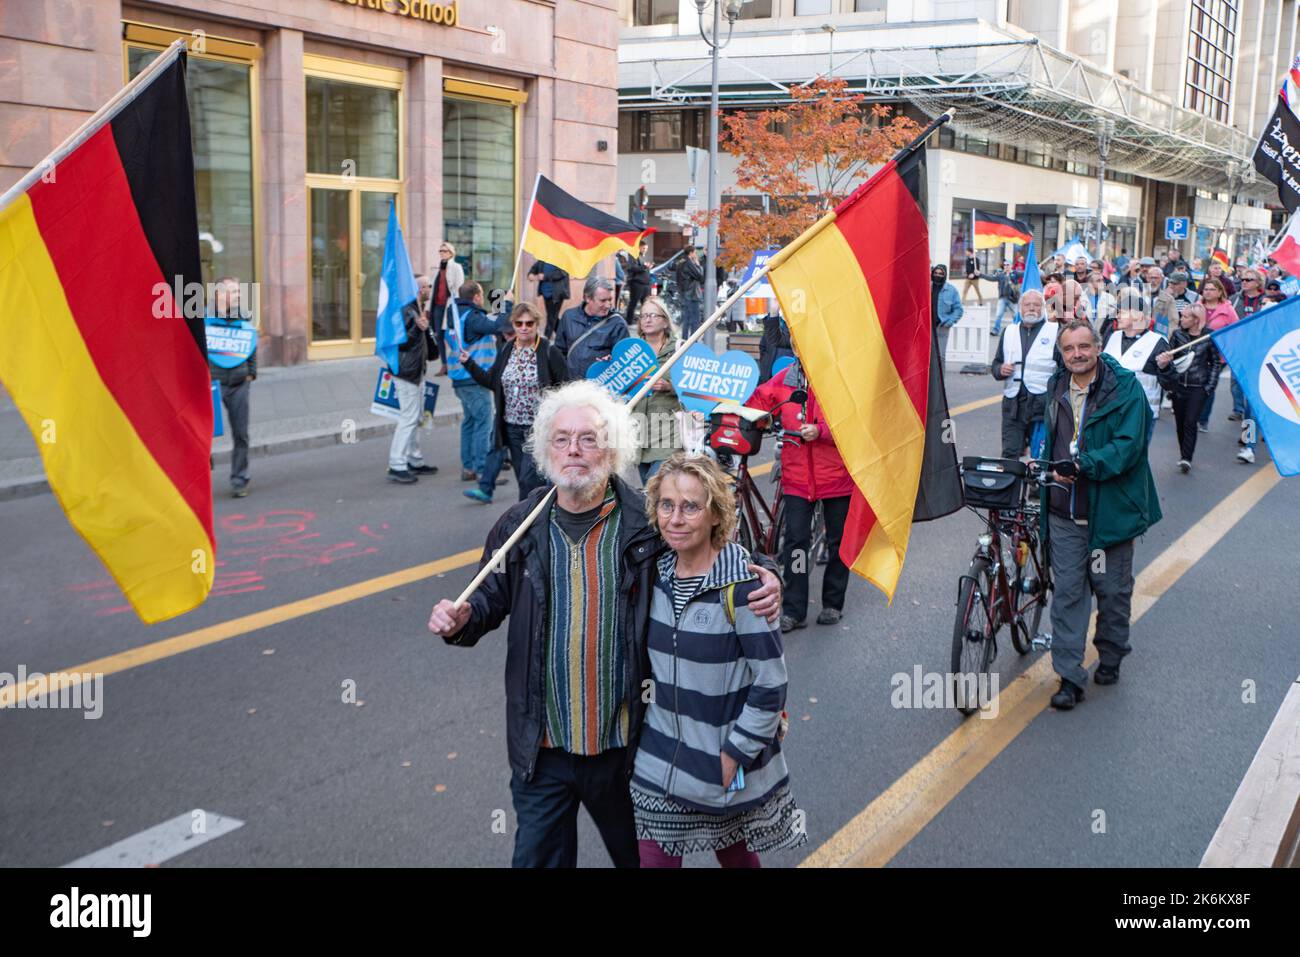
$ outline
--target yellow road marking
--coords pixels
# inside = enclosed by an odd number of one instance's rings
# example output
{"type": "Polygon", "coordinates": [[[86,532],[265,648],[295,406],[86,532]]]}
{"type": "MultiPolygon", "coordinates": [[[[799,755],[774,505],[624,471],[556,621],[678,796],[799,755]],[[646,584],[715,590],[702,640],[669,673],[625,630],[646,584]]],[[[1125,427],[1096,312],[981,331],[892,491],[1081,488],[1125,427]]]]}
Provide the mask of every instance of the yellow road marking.
{"type": "MultiPolygon", "coordinates": [[[[151,643],[63,670],[63,674],[73,676],[71,681],[61,681],[58,687],[71,687],[84,679],[80,676],[109,675],[320,611],[420,581],[431,576],[477,564],[482,552],[482,548],[475,548],[431,562],[415,566],[320,594],[151,643]]],[[[0,709],[12,707],[20,695],[45,694],[49,689],[49,678],[28,679],[24,686],[9,685],[0,690],[0,709]]]]}
{"type": "MultiPolygon", "coordinates": [[[[966,721],[799,865],[803,867],[885,866],[1048,705],[1057,681],[1047,654],[1000,693],[997,718],[966,721]]],[[[1136,577],[1130,621],[1136,622],[1202,557],[1281,480],[1274,467],[1267,467],[1246,481],[1160,554],[1136,577]]],[[[1089,642],[1084,665],[1089,668],[1096,659],[1095,647],[1089,642]]]]}
{"type": "Polygon", "coordinates": [[[979,409],[998,403],[1002,398],[1001,392],[996,395],[982,399],[969,402],[954,408],[950,408],[950,417],[979,409]]]}
{"type": "MultiPolygon", "coordinates": [[[[109,675],[363,598],[431,577],[436,574],[457,570],[476,564],[481,554],[480,547],[324,593],[155,642],[92,661],[62,669],[59,673],[65,676],[60,685],[69,687],[82,681],[82,676],[109,675]]],[[[10,685],[0,689],[0,709],[13,707],[19,696],[44,695],[49,689],[49,680],[43,677],[28,680],[22,687],[10,685]]],[[[1000,396],[972,402],[949,411],[954,416],[996,402],[1000,396]]],[[[751,469],[750,476],[761,476],[771,471],[774,463],[768,462],[751,469]]]]}

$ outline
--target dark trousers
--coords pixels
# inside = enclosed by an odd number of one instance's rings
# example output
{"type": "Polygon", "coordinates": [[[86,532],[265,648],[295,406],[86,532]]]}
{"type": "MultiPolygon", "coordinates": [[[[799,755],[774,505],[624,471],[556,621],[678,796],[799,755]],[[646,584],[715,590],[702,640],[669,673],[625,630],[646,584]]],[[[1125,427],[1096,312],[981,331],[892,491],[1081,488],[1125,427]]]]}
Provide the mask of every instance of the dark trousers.
{"type": "Polygon", "coordinates": [[[1209,396],[1203,387],[1193,387],[1185,392],[1177,391],[1171,394],[1181,459],[1192,461],[1198,438],[1198,423],[1208,402],[1209,396]]]}
{"type": "Polygon", "coordinates": [[[1002,458],[1019,459],[1029,444],[1036,423],[1044,418],[1045,395],[1032,395],[1022,389],[1021,393],[1013,398],[1003,397],[1001,404],[1002,442],[1002,458]]]}
{"type": "Polygon", "coordinates": [[[503,464],[504,456],[507,451],[517,478],[519,497],[521,501],[534,489],[547,484],[531,455],[524,451],[524,444],[531,426],[506,423],[507,445],[494,447],[489,454],[479,483],[481,491],[491,497],[494,493],[496,481],[503,464]]]}
{"type": "MultiPolygon", "coordinates": [[[[812,521],[816,503],[791,495],[784,495],[785,535],[783,555],[785,593],[782,612],[800,622],[806,618],[809,595],[809,572],[812,561],[810,551],[812,521]]],[[[839,556],[840,543],[849,508],[850,496],[822,499],[829,556],[822,583],[822,607],[842,610],[850,571],[839,556]]]]}
{"type": "Polygon", "coordinates": [[[233,439],[230,480],[232,488],[237,489],[244,487],[249,481],[248,459],[249,441],[248,429],[249,417],[249,393],[252,379],[245,378],[239,385],[222,385],[221,389],[226,415],[225,427],[233,439]]]}
{"type": "Polygon", "coordinates": [[[447,355],[446,351],[445,338],[446,331],[444,325],[444,321],[447,317],[447,308],[445,303],[441,306],[430,304],[430,328],[435,331],[438,350],[438,356],[429,358],[439,358],[445,365],[447,355]]]}
{"type": "Polygon", "coordinates": [[[1049,541],[1054,590],[1050,610],[1053,639],[1051,649],[1053,668],[1058,675],[1083,688],[1088,683],[1088,672],[1083,668],[1088,626],[1092,610],[1092,596],[1096,596],[1097,618],[1093,642],[1097,649],[1101,666],[1116,667],[1131,650],[1129,638],[1132,594],[1134,586],[1133,566],[1134,544],[1131,540],[1106,548],[1101,556],[1089,550],[1089,527],[1049,512],[1049,541]]]}
{"type": "Polygon", "coordinates": [[[557,748],[540,748],[532,780],[525,782],[517,773],[512,773],[510,785],[517,822],[516,840],[512,865],[517,868],[544,868],[575,867],[577,859],[577,816],[579,805],[585,807],[598,828],[614,866],[632,868],[639,867],[639,850],[625,764],[626,748],[615,748],[593,756],[578,756],[557,748]]]}
{"type": "Polygon", "coordinates": [[[546,335],[553,338],[558,328],[558,322],[563,306],[567,300],[564,298],[556,298],[553,297],[544,299],[546,314],[546,335]]]}
{"type": "Polygon", "coordinates": [[[697,330],[702,322],[702,300],[683,299],[680,320],[681,336],[686,339],[697,330]]]}
{"type": "Polygon", "coordinates": [[[627,288],[629,297],[627,311],[625,317],[629,322],[633,321],[640,305],[649,296],[649,287],[629,284],[627,288]]]}

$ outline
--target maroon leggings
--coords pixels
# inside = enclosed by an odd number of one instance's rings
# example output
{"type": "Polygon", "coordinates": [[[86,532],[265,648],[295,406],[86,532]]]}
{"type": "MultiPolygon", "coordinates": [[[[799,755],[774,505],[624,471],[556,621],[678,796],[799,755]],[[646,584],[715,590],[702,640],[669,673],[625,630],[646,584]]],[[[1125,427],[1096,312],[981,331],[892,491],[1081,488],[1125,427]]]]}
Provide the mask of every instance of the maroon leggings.
{"type": "MultiPolygon", "coordinates": [[[[638,840],[640,863],[641,868],[682,868],[682,857],[669,855],[653,840],[638,840]]],[[[758,854],[747,849],[746,844],[742,841],[725,848],[714,852],[721,868],[761,868],[758,854]]]]}

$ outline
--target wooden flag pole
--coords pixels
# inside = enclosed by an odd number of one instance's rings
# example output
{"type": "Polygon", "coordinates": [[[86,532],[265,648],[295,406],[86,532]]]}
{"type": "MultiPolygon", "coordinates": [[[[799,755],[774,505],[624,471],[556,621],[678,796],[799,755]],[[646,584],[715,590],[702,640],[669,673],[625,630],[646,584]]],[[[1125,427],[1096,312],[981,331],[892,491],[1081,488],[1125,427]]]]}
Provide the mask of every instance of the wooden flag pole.
{"type": "Polygon", "coordinates": [[[520,245],[518,250],[510,283],[507,289],[507,298],[514,302],[515,289],[524,251],[524,243],[526,239],[533,209],[541,176],[540,171],[536,177],[527,213],[520,236],[520,245]]]}
{"type": "MultiPolygon", "coordinates": [[[[649,393],[655,383],[664,377],[682,354],[702,338],[739,299],[775,266],[783,262],[815,235],[836,219],[832,210],[763,265],[706,319],[694,333],[679,345],[678,349],[653,373],[627,402],[628,406],[634,406],[649,393]]],[[[505,557],[548,506],[556,491],[554,485],[477,574],[456,600],[457,607],[464,604],[492,571],[504,569],[505,557]]],[[[918,148],[937,130],[952,119],[953,111],[949,110],[936,119],[913,141],[899,150],[892,161],[897,162],[918,148]]]]}

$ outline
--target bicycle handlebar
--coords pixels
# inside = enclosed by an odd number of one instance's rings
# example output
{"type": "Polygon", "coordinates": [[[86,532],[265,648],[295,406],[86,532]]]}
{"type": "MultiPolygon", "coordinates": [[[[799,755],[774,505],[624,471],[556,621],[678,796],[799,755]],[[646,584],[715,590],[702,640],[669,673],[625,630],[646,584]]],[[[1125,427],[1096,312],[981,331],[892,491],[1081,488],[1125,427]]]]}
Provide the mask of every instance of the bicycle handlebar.
{"type": "Polygon", "coordinates": [[[1054,488],[1069,491],[1071,487],[1058,482],[1045,480],[1040,473],[1045,471],[1055,474],[1057,466],[1068,464],[1074,465],[1073,460],[1060,460],[1056,461],[1035,458],[1028,460],[1027,465],[1031,474],[1035,476],[1035,480],[1041,487],[1054,488]]]}

